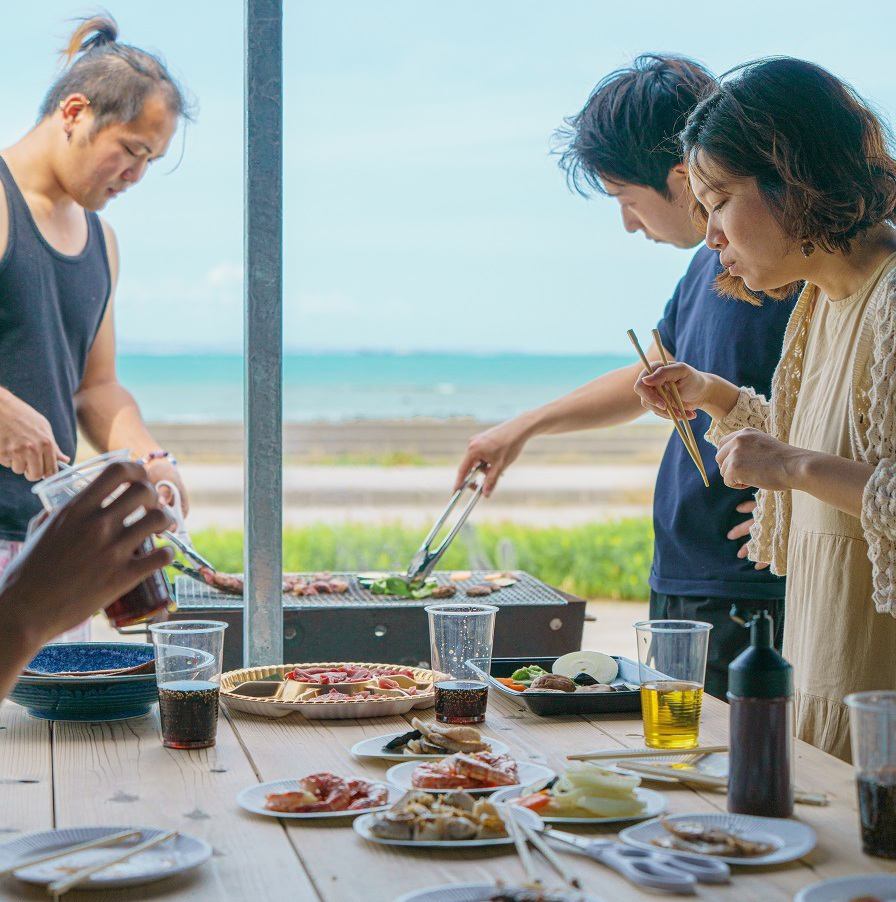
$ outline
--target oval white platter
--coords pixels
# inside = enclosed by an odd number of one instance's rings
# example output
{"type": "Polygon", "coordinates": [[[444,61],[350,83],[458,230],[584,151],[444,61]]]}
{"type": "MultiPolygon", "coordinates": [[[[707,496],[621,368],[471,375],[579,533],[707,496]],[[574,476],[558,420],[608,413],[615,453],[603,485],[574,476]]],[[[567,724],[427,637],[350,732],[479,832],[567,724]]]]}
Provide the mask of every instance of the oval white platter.
{"type": "MultiPolygon", "coordinates": [[[[17,870],[13,873],[19,880],[38,885],[46,885],[69,876],[77,869],[112,859],[133,846],[168,832],[164,829],[117,825],[60,829],[27,834],[0,846],[0,868],[12,867],[17,860],[28,861],[40,855],[130,829],[141,832],[139,836],[116,845],[84,850],[68,856],[17,870]]],[[[146,884],[192,870],[212,856],[212,847],[203,840],[180,832],[176,837],[95,874],[85,880],[78,888],[99,890],[146,884]]]]}
{"type": "Polygon", "coordinates": [[[265,802],[268,794],[272,793],[296,791],[300,788],[298,779],[282,779],[246,787],[237,796],[236,801],[244,809],[252,813],[277,818],[302,820],[309,819],[338,818],[355,817],[359,815],[386,809],[396,802],[404,793],[395,787],[376,781],[369,781],[386,787],[389,794],[385,804],[359,810],[346,810],[319,812],[279,812],[265,808],[265,802]]]}
{"type": "MultiPolygon", "coordinates": [[[[461,790],[472,795],[491,793],[501,789],[525,786],[541,781],[545,782],[555,777],[555,772],[545,766],[529,762],[518,762],[518,782],[507,787],[501,786],[473,789],[465,789],[461,790]]],[[[412,774],[420,763],[413,761],[408,762],[391,767],[386,774],[386,779],[395,786],[405,791],[417,790],[412,783],[412,774]]],[[[456,792],[457,788],[443,789],[437,789],[425,787],[419,787],[420,791],[433,793],[456,792]]]]}
{"type": "MultiPolygon", "coordinates": [[[[749,857],[710,855],[693,852],[686,853],[741,866],[764,866],[792,861],[809,853],[816,845],[816,834],[812,828],[793,819],[769,818],[735,814],[701,814],[670,815],[669,821],[698,823],[711,828],[720,828],[737,833],[746,839],[774,844],[775,850],[765,855],[749,857]]],[[[623,829],[618,836],[620,840],[630,845],[655,851],[659,848],[651,843],[652,839],[671,835],[664,828],[658,818],[623,829]]]]}
{"type": "MultiPolygon", "coordinates": [[[[446,757],[451,753],[427,754],[406,753],[391,751],[383,751],[383,747],[389,742],[403,734],[397,732],[359,741],[351,749],[351,754],[359,758],[369,758],[385,760],[407,761],[412,760],[436,760],[446,757]]],[[[488,742],[493,753],[500,754],[509,754],[510,750],[506,744],[483,734],[483,741],[488,742]]]]}
{"type": "MultiPolygon", "coordinates": [[[[666,798],[660,793],[652,790],[639,787],[634,790],[635,796],[644,803],[645,807],[641,813],[623,817],[576,817],[553,815],[538,811],[539,816],[546,822],[553,823],[576,824],[605,824],[637,821],[656,817],[666,811],[666,798]]],[[[490,800],[495,803],[508,802],[520,797],[523,786],[499,789],[490,800]]]]}
{"type": "MultiPolygon", "coordinates": [[[[376,837],[370,829],[376,814],[365,814],[353,821],[353,829],[366,840],[383,845],[402,846],[424,848],[444,848],[449,849],[483,847],[512,844],[513,840],[509,836],[484,839],[462,840],[431,840],[387,839],[376,837]]],[[[533,812],[521,808],[517,818],[536,829],[542,826],[542,820],[533,812]]]]}

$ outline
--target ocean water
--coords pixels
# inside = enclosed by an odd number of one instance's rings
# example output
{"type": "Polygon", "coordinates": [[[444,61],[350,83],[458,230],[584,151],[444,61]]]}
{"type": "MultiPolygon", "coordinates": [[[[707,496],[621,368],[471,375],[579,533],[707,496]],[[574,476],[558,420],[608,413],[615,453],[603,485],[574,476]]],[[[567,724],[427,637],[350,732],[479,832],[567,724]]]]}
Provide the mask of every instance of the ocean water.
{"type": "MultiPolygon", "coordinates": [[[[429,353],[425,354],[354,353],[286,354],[284,358],[284,420],[295,421],[469,416],[482,420],[502,419],[543,403],[631,360],[627,356],[607,354],[566,356],[518,354],[482,355],[429,353]]],[[[185,355],[121,354],[118,365],[120,380],[136,397],[147,420],[177,422],[240,421],[242,417],[243,361],[237,354],[185,355]]]]}

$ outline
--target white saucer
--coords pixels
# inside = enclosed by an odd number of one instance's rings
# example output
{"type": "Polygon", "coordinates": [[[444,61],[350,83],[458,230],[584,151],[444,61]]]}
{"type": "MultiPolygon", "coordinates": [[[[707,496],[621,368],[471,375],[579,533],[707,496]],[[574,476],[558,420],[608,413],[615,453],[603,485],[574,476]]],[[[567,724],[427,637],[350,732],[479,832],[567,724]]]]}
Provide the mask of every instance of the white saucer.
{"type": "Polygon", "coordinates": [[[803,888],[794,898],[794,902],[845,902],[862,897],[878,898],[882,900],[896,898],[896,874],[881,874],[856,875],[825,880],[803,888]]]}
{"type": "MultiPolygon", "coordinates": [[[[485,902],[494,896],[499,887],[494,883],[469,883],[465,884],[450,884],[425,888],[407,893],[398,898],[394,902],[485,902]]],[[[574,891],[569,897],[570,902],[601,902],[597,897],[574,891]]],[[[522,889],[519,887],[505,886],[501,889],[508,890],[522,889]]]]}
{"type": "MultiPolygon", "coordinates": [[[[266,798],[269,793],[297,791],[300,787],[298,779],[283,779],[260,784],[256,784],[243,789],[237,796],[236,801],[244,809],[255,814],[276,818],[304,820],[303,819],[339,818],[354,817],[361,814],[382,810],[389,807],[404,794],[393,786],[387,786],[388,794],[387,802],[378,806],[357,810],[345,810],[321,812],[280,812],[271,810],[265,807],[266,798]]],[[[387,785],[380,782],[379,785],[387,785]]],[[[375,783],[379,781],[369,781],[375,783]]]]}
{"type": "MultiPolygon", "coordinates": [[[[701,814],[670,815],[666,820],[698,823],[709,827],[720,828],[734,832],[749,840],[769,843],[775,846],[774,851],[762,856],[742,857],[708,855],[692,852],[688,854],[741,866],[764,866],[792,861],[809,853],[816,846],[816,833],[811,827],[792,819],[770,818],[736,814],[701,814]]],[[[621,830],[619,836],[620,840],[630,845],[655,851],[659,848],[651,843],[652,839],[671,835],[664,829],[659,818],[621,830]]]]}
{"type": "MultiPolygon", "coordinates": [[[[369,758],[385,760],[405,761],[412,760],[435,760],[446,757],[452,753],[427,754],[405,753],[398,751],[383,751],[383,747],[392,740],[404,734],[397,732],[359,741],[351,749],[351,754],[359,758],[369,758]]],[[[493,753],[500,754],[509,754],[510,750],[506,744],[483,734],[483,741],[488,742],[493,753]]]]}
{"type": "MultiPolygon", "coordinates": [[[[118,825],[71,828],[38,832],[25,835],[0,846],[0,869],[5,869],[19,860],[26,861],[45,853],[130,829],[141,831],[141,835],[112,846],[89,849],[61,858],[18,870],[14,874],[19,880],[38,885],[46,885],[69,876],[77,869],[114,858],[129,848],[168,832],[159,828],[131,827],[118,825]]],[[[85,880],[78,889],[106,889],[145,884],[192,870],[212,856],[212,847],[203,840],[180,832],[176,837],[95,874],[85,880]]]]}
{"type": "MultiPolygon", "coordinates": [[[[544,821],[550,823],[577,824],[605,824],[637,821],[656,817],[666,811],[666,798],[660,793],[652,790],[639,787],[634,790],[635,796],[645,804],[644,810],[639,814],[622,817],[583,817],[555,816],[541,811],[537,812],[544,821]]],[[[501,788],[492,796],[491,801],[495,803],[507,802],[520,797],[523,786],[501,788]]]]}
{"type": "MultiPolygon", "coordinates": [[[[365,814],[353,821],[353,830],[367,840],[381,845],[402,846],[421,848],[439,848],[452,849],[495,846],[513,844],[513,840],[508,836],[485,839],[451,840],[430,840],[388,839],[377,837],[371,832],[370,828],[376,816],[375,814],[365,814]]],[[[526,809],[520,809],[517,819],[536,829],[541,828],[542,822],[538,815],[526,809]]]]}

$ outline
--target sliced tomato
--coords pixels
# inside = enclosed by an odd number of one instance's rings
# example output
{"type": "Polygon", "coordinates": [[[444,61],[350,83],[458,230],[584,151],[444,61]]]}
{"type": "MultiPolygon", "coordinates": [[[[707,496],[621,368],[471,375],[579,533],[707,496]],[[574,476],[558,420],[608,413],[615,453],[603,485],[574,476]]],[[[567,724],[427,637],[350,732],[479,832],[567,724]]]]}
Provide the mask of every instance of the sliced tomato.
{"type": "Polygon", "coordinates": [[[541,810],[549,804],[551,800],[550,794],[543,792],[537,792],[516,800],[515,804],[529,809],[535,811],[541,810]]]}

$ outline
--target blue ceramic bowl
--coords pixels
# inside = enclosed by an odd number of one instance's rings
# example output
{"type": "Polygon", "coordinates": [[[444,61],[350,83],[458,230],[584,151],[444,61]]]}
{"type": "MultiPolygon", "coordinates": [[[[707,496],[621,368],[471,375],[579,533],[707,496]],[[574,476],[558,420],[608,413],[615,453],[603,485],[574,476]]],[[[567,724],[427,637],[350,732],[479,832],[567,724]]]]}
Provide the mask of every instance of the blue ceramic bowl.
{"type": "Polygon", "coordinates": [[[24,673],[28,676],[91,676],[95,675],[118,676],[128,673],[148,673],[154,670],[154,652],[152,644],[116,642],[73,642],[69,643],[54,643],[44,646],[26,667],[24,673]]]}
{"type": "Polygon", "coordinates": [[[10,699],[26,708],[31,715],[42,719],[81,721],[109,721],[145,715],[158,699],[155,672],[130,672],[107,675],[81,675],[85,671],[142,667],[154,658],[152,645],[131,643],[61,643],[45,647],[28,666],[33,672],[23,674],[11,692],[10,699]]]}

